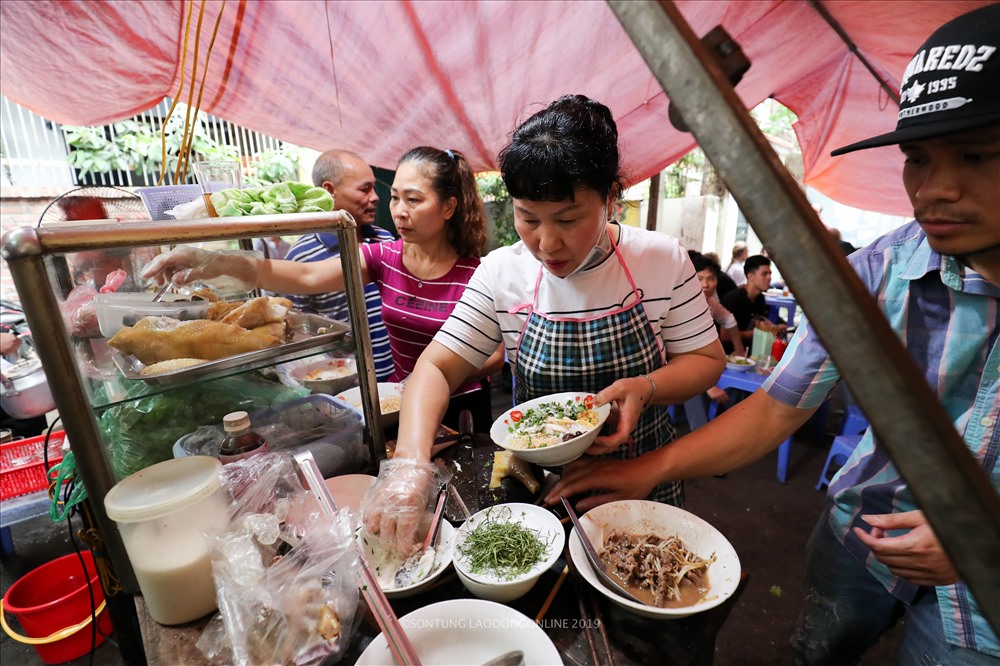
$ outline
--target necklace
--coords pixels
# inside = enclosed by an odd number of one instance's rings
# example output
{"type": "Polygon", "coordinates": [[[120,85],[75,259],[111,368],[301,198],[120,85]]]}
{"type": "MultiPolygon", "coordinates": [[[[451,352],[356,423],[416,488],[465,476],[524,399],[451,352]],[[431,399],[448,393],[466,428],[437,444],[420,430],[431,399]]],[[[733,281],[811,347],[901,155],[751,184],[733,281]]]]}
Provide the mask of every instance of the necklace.
{"type": "Polygon", "coordinates": [[[430,280],[432,275],[434,275],[437,267],[441,262],[441,260],[437,260],[432,263],[424,276],[421,276],[417,274],[416,270],[410,269],[411,274],[417,279],[417,288],[423,288],[425,280],[430,280]]]}

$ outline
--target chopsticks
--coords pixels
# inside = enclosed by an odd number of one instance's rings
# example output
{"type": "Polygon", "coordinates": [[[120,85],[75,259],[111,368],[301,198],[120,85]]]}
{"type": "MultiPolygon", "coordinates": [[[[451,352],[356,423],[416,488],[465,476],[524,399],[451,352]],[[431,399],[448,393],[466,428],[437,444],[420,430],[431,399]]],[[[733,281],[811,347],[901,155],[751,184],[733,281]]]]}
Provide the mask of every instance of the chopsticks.
{"type": "Polygon", "coordinates": [[[569,565],[565,565],[563,569],[535,619],[536,624],[541,622],[562,586],[569,572],[569,565]]]}
{"type": "MultiPolygon", "coordinates": [[[[378,580],[370,568],[357,540],[354,540],[359,556],[360,570],[360,590],[386,639],[389,648],[397,663],[420,666],[420,659],[397,618],[382,590],[378,580]]],[[[323,480],[312,453],[307,450],[293,454],[296,466],[307,489],[313,492],[321,508],[328,516],[333,517],[336,513],[336,506],[323,480]]]]}

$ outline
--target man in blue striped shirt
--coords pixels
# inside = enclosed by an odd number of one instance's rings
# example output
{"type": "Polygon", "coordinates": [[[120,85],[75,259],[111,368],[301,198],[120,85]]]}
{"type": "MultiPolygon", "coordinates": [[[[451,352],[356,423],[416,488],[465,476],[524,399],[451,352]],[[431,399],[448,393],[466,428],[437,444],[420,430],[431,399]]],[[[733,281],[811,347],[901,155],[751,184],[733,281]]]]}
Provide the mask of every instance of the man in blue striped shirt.
{"type": "MultiPolygon", "coordinates": [[[[1000,485],[1000,156],[1000,4],[992,4],[959,17],[936,31],[916,54],[902,77],[900,113],[896,131],[836,150],[833,155],[876,146],[899,145],[904,157],[903,182],[917,218],[850,256],[851,263],[914,358],[970,450],[997,489],[1000,485]]],[[[852,664],[905,614],[904,634],[897,658],[899,664],[1000,664],[1000,641],[979,610],[980,604],[997,603],[998,599],[974,599],[952,565],[889,456],[869,431],[830,484],[824,512],[809,542],[803,610],[792,642],[797,664],[852,664]]],[[[759,391],[706,426],[667,446],[633,460],[572,464],[546,500],[598,488],[611,492],[579,501],[579,511],[609,500],[642,497],[657,483],[731,471],[775,448],[810,418],[840,377],[810,325],[801,327],[778,367],[759,391]]]]}
{"type": "MultiPolygon", "coordinates": [[[[376,205],[379,199],[375,189],[375,176],[370,166],[357,154],[343,150],[330,150],[321,154],[314,165],[312,175],[314,185],[324,188],[334,196],[336,208],[345,210],[357,220],[359,242],[372,243],[395,240],[393,235],[375,224],[376,205]]],[[[377,286],[372,282],[364,286],[375,369],[378,381],[388,381],[393,371],[393,362],[387,333],[381,317],[381,301],[377,286]]],[[[288,260],[311,262],[339,256],[340,252],[337,235],[333,233],[313,233],[302,236],[291,248],[285,256],[288,260]]],[[[287,295],[298,310],[320,314],[341,321],[349,321],[346,297],[343,291],[309,295],[287,295]]]]}

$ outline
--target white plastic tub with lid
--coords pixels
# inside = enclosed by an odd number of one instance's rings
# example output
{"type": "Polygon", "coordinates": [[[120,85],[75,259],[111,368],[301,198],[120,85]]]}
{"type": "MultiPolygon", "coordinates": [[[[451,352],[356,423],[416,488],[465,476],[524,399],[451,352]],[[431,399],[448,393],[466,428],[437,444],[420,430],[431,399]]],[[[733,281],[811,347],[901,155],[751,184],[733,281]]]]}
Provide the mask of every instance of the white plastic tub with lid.
{"type": "Polygon", "coordinates": [[[227,504],[218,474],[221,464],[217,459],[205,456],[192,456],[159,463],[135,473],[116,484],[105,497],[106,514],[117,523],[151,617],[160,624],[171,625],[186,623],[204,616],[217,609],[216,592],[211,570],[210,548],[202,532],[224,525],[227,518],[227,504]]]}

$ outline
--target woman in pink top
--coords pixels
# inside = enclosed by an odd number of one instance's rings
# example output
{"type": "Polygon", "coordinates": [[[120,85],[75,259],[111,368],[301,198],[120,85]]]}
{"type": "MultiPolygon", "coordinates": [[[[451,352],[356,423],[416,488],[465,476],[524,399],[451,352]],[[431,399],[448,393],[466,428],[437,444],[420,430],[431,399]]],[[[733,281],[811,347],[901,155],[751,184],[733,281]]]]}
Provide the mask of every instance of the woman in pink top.
{"type": "MultiPolygon", "coordinates": [[[[485,217],[470,165],[461,152],[420,146],[407,152],[399,161],[391,190],[390,209],[401,240],[360,246],[362,282],[376,282],[381,294],[383,320],[389,335],[394,362],[394,382],[408,378],[420,354],[450,314],[481,259],[486,243],[485,217]]],[[[175,280],[175,285],[225,274],[240,278],[270,292],[307,294],[344,290],[343,270],[339,258],[305,263],[223,254],[211,262],[199,261],[200,250],[184,247],[158,257],[143,270],[144,276],[175,280]]],[[[478,374],[455,389],[443,422],[456,429],[459,411],[470,408],[477,429],[488,428],[492,421],[488,378],[503,362],[500,348],[478,374]]]]}

